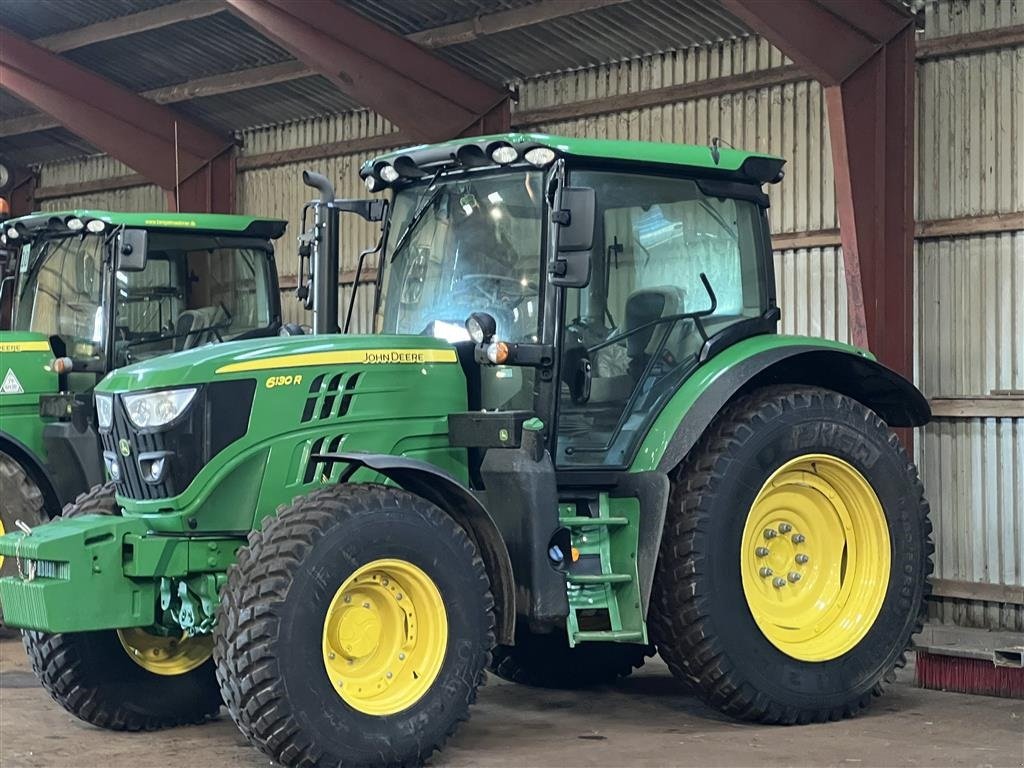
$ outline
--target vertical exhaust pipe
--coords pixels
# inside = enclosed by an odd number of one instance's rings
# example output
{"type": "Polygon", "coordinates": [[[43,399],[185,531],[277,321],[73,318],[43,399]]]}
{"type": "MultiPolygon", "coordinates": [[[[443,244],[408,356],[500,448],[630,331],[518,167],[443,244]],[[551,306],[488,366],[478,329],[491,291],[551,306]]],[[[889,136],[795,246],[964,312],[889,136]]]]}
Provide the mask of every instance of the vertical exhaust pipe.
{"type": "Polygon", "coordinates": [[[339,308],[338,296],[339,254],[339,211],[334,206],[334,187],[324,175],[310,171],[303,171],[303,182],[319,192],[319,202],[315,206],[314,218],[315,246],[312,267],[313,293],[313,332],[318,334],[339,332],[338,320],[339,308]]]}

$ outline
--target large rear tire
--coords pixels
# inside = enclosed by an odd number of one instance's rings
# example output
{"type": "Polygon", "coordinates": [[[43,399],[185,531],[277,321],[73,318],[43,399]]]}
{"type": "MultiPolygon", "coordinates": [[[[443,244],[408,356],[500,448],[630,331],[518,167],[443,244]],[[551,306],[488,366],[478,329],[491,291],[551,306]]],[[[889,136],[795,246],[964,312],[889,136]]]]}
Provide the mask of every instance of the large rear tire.
{"type": "MultiPolygon", "coordinates": [[[[67,711],[90,724],[111,730],[142,731],[204,722],[216,716],[221,704],[211,657],[212,642],[202,638],[168,639],[137,630],[49,634],[36,631],[23,632],[23,641],[34,671],[44,688],[67,711]]],[[[120,513],[114,497],[114,484],[97,485],[65,507],[62,516],[68,518],[88,514],[116,515],[120,513]]]]}
{"type": "Polygon", "coordinates": [[[809,723],[855,715],[865,708],[904,659],[911,635],[921,629],[932,564],[928,508],[916,468],[886,425],[872,410],[836,392],[810,387],[778,386],[758,390],[727,407],[676,473],[655,579],[652,631],[660,653],[676,676],[696,685],[708,703],[733,717],[770,723],[809,723]]]}
{"type": "Polygon", "coordinates": [[[645,645],[621,643],[585,643],[570,649],[564,630],[546,634],[536,634],[517,626],[515,646],[499,646],[494,649],[490,671],[508,681],[533,687],[560,689],[573,689],[613,683],[617,680],[628,676],[636,669],[640,668],[653,653],[653,648],[645,645]]]}
{"type": "MultiPolygon", "coordinates": [[[[45,505],[45,499],[42,491],[34,479],[14,457],[0,450],[0,535],[18,530],[17,524],[18,520],[33,528],[44,523],[49,519],[45,505]]],[[[0,556],[0,577],[13,576],[17,575],[17,562],[15,558],[0,556]]],[[[0,628],[2,628],[2,606],[0,606],[0,628]]]]}
{"type": "Polygon", "coordinates": [[[265,754],[284,766],[361,765],[397,766],[423,763],[467,716],[483,678],[493,640],[493,601],[483,563],[465,531],[435,505],[400,489],[369,485],[338,485],[317,490],[284,507],[240,550],[221,595],[215,639],[217,674],[228,710],[244,735],[265,754]]]}

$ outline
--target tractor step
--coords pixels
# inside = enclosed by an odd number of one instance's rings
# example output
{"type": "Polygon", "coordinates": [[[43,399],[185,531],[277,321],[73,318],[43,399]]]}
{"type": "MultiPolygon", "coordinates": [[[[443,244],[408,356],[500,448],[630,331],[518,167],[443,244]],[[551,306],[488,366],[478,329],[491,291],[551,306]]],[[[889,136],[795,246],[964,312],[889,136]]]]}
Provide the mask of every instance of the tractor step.
{"type": "Polygon", "coordinates": [[[625,642],[634,642],[647,643],[644,632],[636,631],[621,630],[619,631],[584,631],[576,633],[576,638],[577,642],[598,642],[602,641],[625,642]]]}
{"type": "Polygon", "coordinates": [[[569,575],[568,579],[571,584],[589,585],[594,584],[602,584],[627,583],[632,581],[633,577],[628,574],[613,574],[599,574],[569,575]]]}
{"type": "Polygon", "coordinates": [[[569,610],[567,628],[570,647],[582,642],[647,642],[647,634],[642,607],[637,566],[638,548],[639,499],[634,498],[612,498],[605,492],[595,497],[560,503],[560,524],[569,529],[573,553],[573,561],[566,575],[569,610]]]}
{"type": "Polygon", "coordinates": [[[609,517],[605,518],[601,517],[570,516],[560,518],[560,523],[568,527],[612,526],[617,526],[628,525],[629,521],[626,517],[609,517]]]}

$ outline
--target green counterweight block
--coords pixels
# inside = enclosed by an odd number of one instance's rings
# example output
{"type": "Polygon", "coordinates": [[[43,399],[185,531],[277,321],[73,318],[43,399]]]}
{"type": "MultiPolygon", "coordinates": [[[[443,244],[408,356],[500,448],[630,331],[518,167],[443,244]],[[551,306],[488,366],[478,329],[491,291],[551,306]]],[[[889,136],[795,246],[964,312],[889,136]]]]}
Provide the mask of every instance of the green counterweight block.
{"type": "Polygon", "coordinates": [[[143,521],[110,516],[89,515],[73,519],[65,519],[32,530],[31,534],[11,533],[0,538],[0,555],[18,559],[18,575],[0,578],[0,602],[4,607],[4,622],[11,626],[48,632],[74,632],[150,625],[154,623],[157,584],[153,579],[135,580],[124,575],[124,538],[130,534],[144,534],[147,526],[143,521]]]}

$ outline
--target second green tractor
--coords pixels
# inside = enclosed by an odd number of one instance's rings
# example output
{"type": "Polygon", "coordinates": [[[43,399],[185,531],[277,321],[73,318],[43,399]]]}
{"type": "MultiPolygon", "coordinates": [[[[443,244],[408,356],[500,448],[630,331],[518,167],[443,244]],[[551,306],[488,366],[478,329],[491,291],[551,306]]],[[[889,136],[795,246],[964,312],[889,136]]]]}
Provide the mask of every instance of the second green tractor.
{"type": "Polygon", "coordinates": [[[467,716],[486,669],[517,682],[548,687],[610,683],[656,652],[712,706],[737,718],[772,723],[819,722],[856,714],[881,690],[920,625],[932,561],[928,509],[916,469],[890,428],[922,426],[931,415],[921,392],[864,351],[836,342],[780,335],[764,184],[781,180],[782,159],[727,149],[509,134],[413,148],[373,159],[360,172],[375,201],[336,200],[325,178],[307,175],[320,192],[301,251],[309,259],[315,335],[240,341],[155,358],[114,371],[96,389],[97,422],[110,483],[96,487],[52,523],[0,538],[0,554],[19,559],[19,575],[0,579],[5,621],[26,628],[26,646],[43,685],[69,711],[98,726],[135,730],[206,720],[224,704],[248,740],[282,765],[408,765],[426,760],[467,716]],[[350,212],[381,225],[380,241],[360,261],[375,260],[374,335],[340,335],[335,277],[340,216],[350,212]]]}

